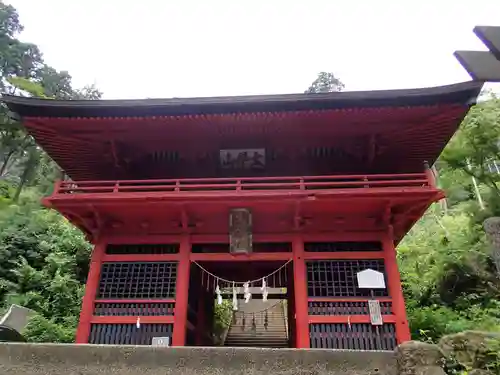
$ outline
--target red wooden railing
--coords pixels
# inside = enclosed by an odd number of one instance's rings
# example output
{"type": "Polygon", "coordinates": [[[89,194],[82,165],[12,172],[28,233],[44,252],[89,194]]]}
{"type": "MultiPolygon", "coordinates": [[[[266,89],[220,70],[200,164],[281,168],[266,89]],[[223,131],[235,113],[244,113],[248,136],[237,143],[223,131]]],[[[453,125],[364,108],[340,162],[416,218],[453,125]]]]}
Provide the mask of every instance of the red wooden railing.
{"type": "Polygon", "coordinates": [[[413,173],[409,174],[346,175],[324,176],[290,177],[257,177],[235,178],[196,178],[174,179],[138,180],[108,181],[58,181],[53,194],[99,193],[104,194],[151,192],[179,192],[235,191],[270,190],[318,190],[360,188],[374,188],[378,187],[391,188],[426,187],[434,186],[426,173],[413,173]]]}

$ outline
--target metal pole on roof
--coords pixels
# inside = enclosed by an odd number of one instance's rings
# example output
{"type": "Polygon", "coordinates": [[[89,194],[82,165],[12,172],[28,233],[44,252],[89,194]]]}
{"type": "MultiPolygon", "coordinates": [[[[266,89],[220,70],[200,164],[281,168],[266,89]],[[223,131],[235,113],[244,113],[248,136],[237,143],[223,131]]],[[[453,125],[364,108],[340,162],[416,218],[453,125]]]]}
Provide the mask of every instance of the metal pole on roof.
{"type": "MultiPolygon", "coordinates": [[[[471,176],[473,185],[474,186],[475,194],[477,198],[478,202],[479,205],[481,210],[484,210],[485,208],[484,202],[480,193],[476,179],[474,176],[471,176]]],[[[471,169],[471,165],[469,159],[466,159],[467,167],[470,171],[471,169]]]]}
{"type": "MultiPolygon", "coordinates": [[[[438,188],[441,188],[440,184],[439,173],[435,163],[431,168],[431,172],[433,173],[436,184],[438,188]]],[[[447,215],[448,211],[448,205],[446,197],[444,197],[439,201],[442,212],[446,215],[447,215]]]]}

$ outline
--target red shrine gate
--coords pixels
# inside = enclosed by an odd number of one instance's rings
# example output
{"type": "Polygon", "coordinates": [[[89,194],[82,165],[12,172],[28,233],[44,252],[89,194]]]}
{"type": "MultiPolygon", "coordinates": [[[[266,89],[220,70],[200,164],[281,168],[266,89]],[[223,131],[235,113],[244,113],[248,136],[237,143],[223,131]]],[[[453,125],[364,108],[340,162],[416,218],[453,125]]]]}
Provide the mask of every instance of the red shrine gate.
{"type": "Polygon", "coordinates": [[[482,85],[472,82],[428,89],[252,97],[126,101],[60,101],[13,97],[3,97],[10,109],[20,115],[27,130],[72,179],[57,183],[53,193],[43,202],[62,213],[95,243],[77,334],[77,343],[140,344],[151,345],[154,337],[170,337],[172,345],[212,345],[211,331],[217,282],[204,280],[204,270],[223,279],[242,282],[260,279],[286,264],[279,282],[268,280],[269,287],[287,288],[290,346],[299,348],[390,349],[410,338],[396,256],[395,246],[432,203],[443,197],[425,161],[433,163],[478,95],[482,85]],[[368,268],[383,273],[386,288],[371,290],[359,288],[356,274],[368,268]],[[377,300],[382,318],[381,325],[374,325],[368,301],[377,300]],[[242,209],[248,214],[230,220],[231,212],[242,209]]]}

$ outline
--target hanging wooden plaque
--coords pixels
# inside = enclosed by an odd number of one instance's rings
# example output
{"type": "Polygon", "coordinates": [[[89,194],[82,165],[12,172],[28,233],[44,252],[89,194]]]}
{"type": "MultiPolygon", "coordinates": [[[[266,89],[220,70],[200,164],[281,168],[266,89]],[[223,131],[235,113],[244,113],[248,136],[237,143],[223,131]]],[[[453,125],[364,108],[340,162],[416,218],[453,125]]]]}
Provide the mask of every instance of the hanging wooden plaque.
{"type": "Polygon", "coordinates": [[[238,254],[247,254],[252,252],[252,216],[250,210],[242,208],[230,210],[229,220],[230,252],[238,254]]]}

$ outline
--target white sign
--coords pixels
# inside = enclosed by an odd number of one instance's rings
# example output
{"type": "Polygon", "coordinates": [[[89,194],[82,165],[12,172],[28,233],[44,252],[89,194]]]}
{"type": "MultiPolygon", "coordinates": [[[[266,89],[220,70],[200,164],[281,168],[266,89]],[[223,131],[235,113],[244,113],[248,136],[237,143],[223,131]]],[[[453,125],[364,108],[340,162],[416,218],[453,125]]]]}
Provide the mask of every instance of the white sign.
{"type": "Polygon", "coordinates": [[[152,346],[170,347],[170,337],[153,337],[152,340],[152,346]]]}
{"type": "Polygon", "coordinates": [[[369,300],[368,303],[369,310],[371,323],[373,325],[383,325],[383,320],[381,312],[380,304],[378,300],[369,300]]]}
{"type": "Polygon", "coordinates": [[[383,273],[377,271],[372,269],[367,269],[357,273],[357,279],[359,288],[366,289],[386,289],[385,281],[383,273]]]}
{"type": "Polygon", "coordinates": [[[220,150],[220,163],[222,168],[227,169],[243,169],[247,170],[258,169],[263,169],[265,166],[265,149],[227,149],[225,150],[220,150]]]}

